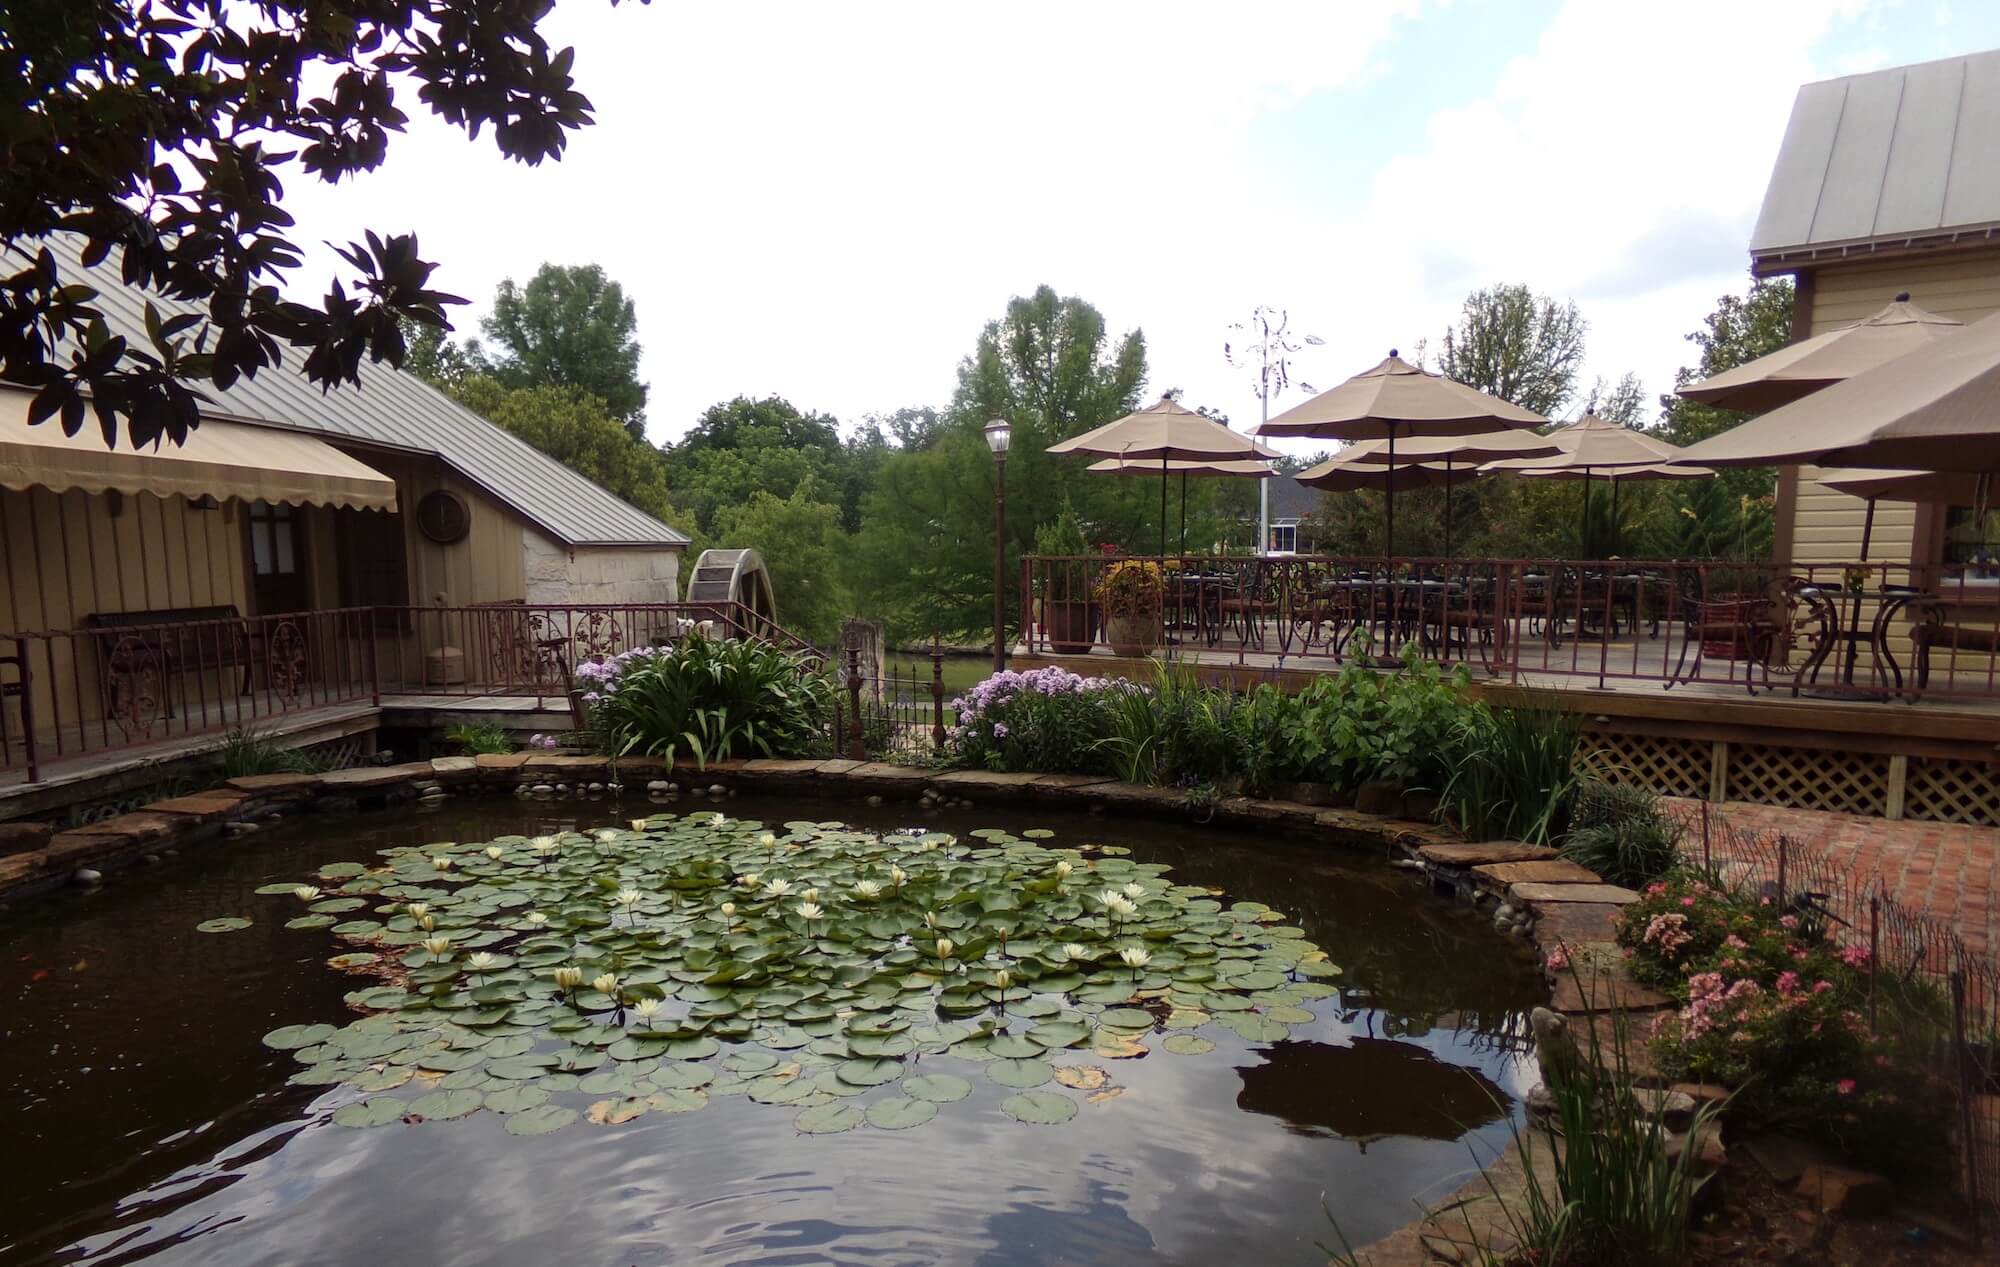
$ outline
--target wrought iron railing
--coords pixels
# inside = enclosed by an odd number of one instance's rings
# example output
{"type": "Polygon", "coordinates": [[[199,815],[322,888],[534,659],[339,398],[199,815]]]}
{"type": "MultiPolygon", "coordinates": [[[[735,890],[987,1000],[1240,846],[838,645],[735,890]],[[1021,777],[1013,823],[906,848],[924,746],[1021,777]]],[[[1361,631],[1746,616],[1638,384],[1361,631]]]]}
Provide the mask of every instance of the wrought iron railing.
{"type": "Polygon", "coordinates": [[[1389,662],[1411,646],[1424,658],[1468,666],[1477,675],[1558,687],[1707,684],[1803,696],[1916,700],[2000,697],[2000,575],[1993,568],[1894,564],[1792,564],[1617,560],[1176,556],[1128,559],[1097,556],[1028,556],[1019,579],[1027,602],[1019,646],[1031,655],[1160,655],[1267,667],[1334,668],[1359,655],[1368,663],[1389,662]],[[1158,569],[1158,583],[1103,584],[1112,566],[1125,561],[1158,569]]]}

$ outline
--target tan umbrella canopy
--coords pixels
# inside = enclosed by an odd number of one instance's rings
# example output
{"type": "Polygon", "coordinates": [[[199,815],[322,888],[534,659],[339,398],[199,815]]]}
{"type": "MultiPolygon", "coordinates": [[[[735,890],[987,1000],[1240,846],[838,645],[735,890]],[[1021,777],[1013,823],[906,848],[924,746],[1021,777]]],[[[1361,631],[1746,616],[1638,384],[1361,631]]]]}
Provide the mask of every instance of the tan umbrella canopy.
{"type": "Polygon", "coordinates": [[[1531,478],[1576,479],[1585,483],[1579,544],[1587,553],[1588,543],[1582,539],[1588,524],[1591,479],[1605,479],[1612,484],[1612,513],[1615,526],[1619,484],[1632,480],[1697,479],[1712,477],[1714,471],[1672,464],[1685,450],[1632,427],[1588,413],[1546,436],[1560,451],[1547,457],[1493,462],[1483,469],[1489,472],[1504,471],[1531,478]]]}
{"type": "MultiPolygon", "coordinates": [[[[1407,464],[1389,465],[1387,440],[1360,441],[1300,474],[1298,482],[1330,492],[1389,489],[1392,483],[1406,488],[1444,486],[1445,494],[1444,554],[1450,556],[1453,524],[1452,489],[1479,476],[1478,459],[1453,446],[1474,445],[1485,454],[1554,451],[1552,446],[1531,431],[1517,430],[1480,437],[1428,437],[1412,442],[1422,450],[1439,449],[1445,460],[1425,462],[1421,456],[1407,464]],[[1454,465],[1454,458],[1467,458],[1467,465],[1454,465]],[[1522,447],[1516,436],[1532,443],[1522,447]]],[[[1403,454],[1399,446],[1397,457],[1400,464],[1403,454]]]]}
{"type": "MultiPolygon", "coordinates": [[[[1243,478],[1260,479],[1271,478],[1278,473],[1268,462],[1255,460],[1209,460],[1169,459],[1165,463],[1169,474],[1179,474],[1181,478],[1180,517],[1180,553],[1186,555],[1186,499],[1188,478],[1243,478]]],[[[1159,464],[1146,461],[1128,461],[1113,457],[1094,463],[1086,469],[1088,473],[1150,476],[1159,472],[1159,464]]]]}
{"type": "Polygon", "coordinates": [[[1216,421],[1185,408],[1165,395],[1152,406],[1048,447],[1051,454],[1079,453],[1120,459],[1124,461],[1147,460],[1161,475],[1160,552],[1164,558],[1167,532],[1167,464],[1175,460],[1218,461],[1277,458],[1280,454],[1216,421]]]}
{"type": "Polygon", "coordinates": [[[1962,323],[1915,306],[1906,291],[1877,313],[1858,323],[1806,339],[1677,391],[1682,398],[1719,407],[1756,413],[1774,409],[1888,362],[1954,333],[1962,323]]]}
{"type": "Polygon", "coordinates": [[[1858,561],[1867,562],[1876,505],[1877,500],[1927,502],[1984,507],[1990,502],[1991,474],[1946,473],[1911,470],[1847,468],[1820,471],[1815,478],[1824,486],[1865,499],[1867,505],[1858,561]]]}
{"type": "Polygon", "coordinates": [[[1716,467],[1797,464],[1980,473],[2000,471],[2000,315],[1981,320],[1887,362],[1689,447],[1676,463],[1716,467]]]}
{"type": "Polygon", "coordinates": [[[1393,553],[1395,472],[1399,442],[1419,437],[1480,435],[1545,424],[1544,417],[1444,376],[1425,371],[1406,362],[1392,349],[1389,356],[1377,365],[1261,424],[1256,434],[1268,436],[1309,436],[1353,441],[1382,439],[1385,443],[1387,509],[1386,550],[1393,553]]]}

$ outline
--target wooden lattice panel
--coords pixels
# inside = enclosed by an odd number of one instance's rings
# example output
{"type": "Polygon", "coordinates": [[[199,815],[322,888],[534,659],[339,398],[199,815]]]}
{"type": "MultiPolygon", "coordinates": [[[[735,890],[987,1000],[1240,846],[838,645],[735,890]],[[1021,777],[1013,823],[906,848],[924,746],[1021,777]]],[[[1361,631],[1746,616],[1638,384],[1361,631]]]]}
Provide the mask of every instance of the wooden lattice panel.
{"type": "Polygon", "coordinates": [[[1607,782],[1637,785],[1661,795],[1702,798],[1709,794],[1713,755],[1710,741],[1680,737],[1592,731],[1584,735],[1584,765],[1607,782]]]}
{"type": "Polygon", "coordinates": [[[1988,763],[1951,759],[1929,759],[1912,757],[1909,761],[1903,813],[1907,818],[1991,826],[2000,823],[2000,771],[1988,763]]]}
{"type": "Polygon", "coordinates": [[[1879,817],[1887,811],[1889,757],[1876,754],[1732,743],[1728,752],[1727,799],[1879,817]]]}

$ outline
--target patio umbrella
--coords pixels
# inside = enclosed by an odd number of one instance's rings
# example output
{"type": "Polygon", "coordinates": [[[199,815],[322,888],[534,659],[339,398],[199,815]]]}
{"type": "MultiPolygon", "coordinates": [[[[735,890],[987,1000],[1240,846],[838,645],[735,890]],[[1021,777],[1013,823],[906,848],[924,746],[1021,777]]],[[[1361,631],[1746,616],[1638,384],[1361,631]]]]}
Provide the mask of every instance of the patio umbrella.
{"type": "MultiPolygon", "coordinates": [[[[1181,460],[1168,459],[1167,464],[1169,474],[1179,474],[1181,482],[1180,513],[1180,553],[1186,555],[1186,503],[1187,481],[1190,476],[1204,478],[1240,478],[1263,479],[1275,476],[1277,472],[1268,462],[1253,460],[1219,461],[1181,460]]],[[[1159,471],[1158,465],[1150,462],[1111,458],[1094,463],[1085,470],[1089,473],[1151,476],[1159,471]]]]}
{"type": "Polygon", "coordinates": [[[1397,443],[1420,437],[1480,435],[1545,424],[1548,419],[1487,393],[1407,363],[1392,349],[1389,356],[1377,365],[1261,424],[1256,434],[1268,436],[1307,436],[1345,440],[1384,440],[1385,490],[1387,498],[1385,553],[1393,553],[1397,443]]]}
{"type": "Polygon", "coordinates": [[[1859,562],[1867,562],[1877,500],[1938,502],[1950,505],[1969,505],[1984,508],[1990,501],[1991,476],[1909,470],[1847,468],[1822,471],[1815,476],[1821,485],[1865,499],[1866,507],[1859,562]]]}
{"type": "Polygon", "coordinates": [[[1169,465],[1172,460],[1221,461],[1277,458],[1280,454],[1217,422],[1185,408],[1165,395],[1155,405],[1048,447],[1048,454],[1080,453],[1129,461],[1142,460],[1156,465],[1161,477],[1160,554],[1164,559],[1167,533],[1167,496],[1169,465]]]}
{"type": "Polygon", "coordinates": [[[1451,489],[1465,480],[1453,478],[1455,467],[1468,478],[1475,474],[1478,464],[1494,460],[1527,458],[1554,455],[1560,450],[1552,440],[1523,426],[1479,435],[1429,435],[1409,438],[1393,451],[1382,442],[1361,442],[1339,455],[1350,464],[1391,467],[1407,458],[1411,464],[1441,465],[1445,477],[1440,481],[1445,489],[1445,555],[1450,556],[1453,504],[1451,489]]]}
{"type": "Polygon", "coordinates": [[[1439,462],[1418,461],[1394,467],[1388,465],[1386,440],[1372,440],[1355,443],[1336,455],[1300,473],[1297,479],[1302,484],[1329,492],[1387,489],[1393,480],[1406,488],[1442,486],[1446,489],[1445,554],[1450,555],[1453,520],[1450,489],[1480,476],[1480,469],[1474,465],[1454,466],[1450,460],[1439,462]]]}
{"type": "Polygon", "coordinates": [[[1587,530],[1591,479],[1607,479],[1612,485],[1614,524],[1619,483],[1633,479],[1698,479],[1713,476],[1712,470],[1671,465],[1685,451],[1643,431],[1587,413],[1544,437],[1556,445],[1558,453],[1538,458],[1501,460],[1485,466],[1486,472],[1503,471],[1536,478],[1577,479],[1584,481],[1580,545],[1587,530]]]}
{"type": "Polygon", "coordinates": [[[1906,291],[1874,315],[1852,325],[1811,337],[1676,391],[1683,398],[1718,407],[1753,412],[1772,410],[1885,363],[1954,333],[1963,323],[1929,312],[1911,303],[1906,291]]]}
{"type": "Polygon", "coordinates": [[[2000,469],[2000,316],[1991,316],[1687,448],[1675,463],[1714,467],[1769,466],[1792,464],[1878,468],[1912,468],[1945,473],[1989,473],[2000,469]]]}

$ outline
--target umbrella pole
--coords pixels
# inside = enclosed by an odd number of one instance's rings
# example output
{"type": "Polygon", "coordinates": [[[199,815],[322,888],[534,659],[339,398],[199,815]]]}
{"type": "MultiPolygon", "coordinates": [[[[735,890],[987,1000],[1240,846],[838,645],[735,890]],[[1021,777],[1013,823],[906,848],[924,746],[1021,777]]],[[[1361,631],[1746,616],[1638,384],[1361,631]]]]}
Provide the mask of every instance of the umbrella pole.
{"type": "Polygon", "coordinates": [[[1447,559],[1451,557],[1453,518],[1452,483],[1452,455],[1448,452],[1445,456],[1446,480],[1444,531],[1444,554],[1447,559]]]}
{"type": "Polygon", "coordinates": [[[1620,481],[1615,474],[1609,478],[1612,488],[1611,512],[1609,528],[1610,534],[1610,548],[1609,553],[1615,555],[1620,549],[1618,507],[1620,481]]]}
{"type": "Polygon", "coordinates": [[[1583,496],[1579,527],[1579,557],[1586,559],[1590,557],[1588,533],[1588,517],[1590,502],[1590,490],[1591,470],[1587,466],[1584,470],[1583,485],[1583,496]]]}
{"type": "Polygon", "coordinates": [[[1875,515],[1877,498],[1872,496],[1867,499],[1863,532],[1861,540],[1859,561],[1865,563],[1868,559],[1873,522],[1875,515]]]}
{"type": "Polygon", "coordinates": [[[1385,558],[1393,557],[1394,551],[1395,444],[1395,424],[1391,421],[1388,425],[1387,466],[1385,488],[1386,497],[1385,558]]]}
{"type": "Polygon", "coordinates": [[[1185,556],[1187,551],[1186,544],[1186,509],[1188,473],[1184,470],[1182,475],[1180,495],[1180,539],[1179,548],[1181,555],[1185,556]]]}
{"type": "Polygon", "coordinates": [[[1159,552],[1163,565],[1166,557],[1165,551],[1168,518],[1167,509],[1168,485],[1168,457],[1163,450],[1161,461],[1160,529],[1160,541],[1159,552]]]}

